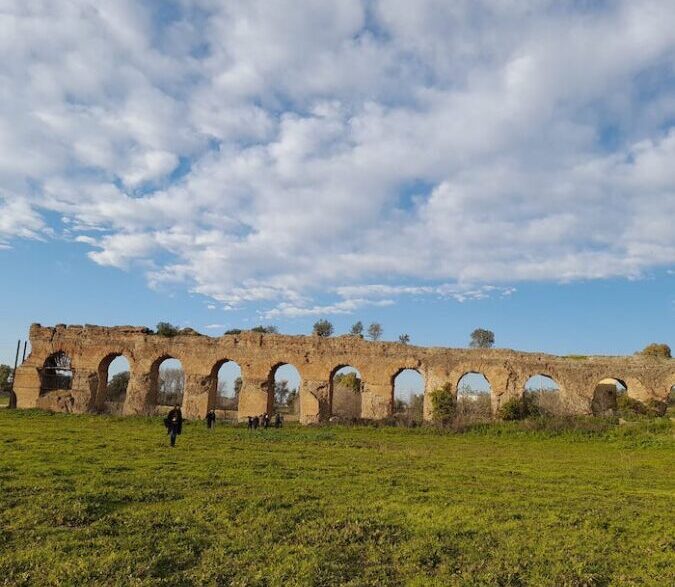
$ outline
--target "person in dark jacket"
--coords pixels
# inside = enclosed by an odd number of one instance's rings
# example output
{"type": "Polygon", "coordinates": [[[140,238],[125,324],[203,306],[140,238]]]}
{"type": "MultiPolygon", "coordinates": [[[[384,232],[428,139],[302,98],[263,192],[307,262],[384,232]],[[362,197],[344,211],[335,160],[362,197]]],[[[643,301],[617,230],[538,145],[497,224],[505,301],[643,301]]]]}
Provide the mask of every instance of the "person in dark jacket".
{"type": "Polygon", "coordinates": [[[176,442],[176,437],[182,433],[182,413],[179,405],[176,405],[168,414],[164,421],[167,428],[167,432],[170,437],[170,443],[173,448],[176,442]]]}
{"type": "Polygon", "coordinates": [[[277,412],[275,416],[275,420],[274,424],[275,428],[281,428],[283,423],[282,417],[280,413],[277,412]]]}
{"type": "Polygon", "coordinates": [[[207,412],[206,419],[207,428],[211,430],[215,428],[216,419],[216,415],[215,410],[212,409],[207,412]]]}
{"type": "Polygon", "coordinates": [[[262,417],[262,420],[264,429],[266,429],[269,427],[270,423],[270,417],[268,413],[264,413],[262,417]]]}
{"type": "Polygon", "coordinates": [[[248,416],[248,428],[249,430],[253,429],[253,418],[252,416],[248,416]]]}
{"type": "Polygon", "coordinates": [[[254,416],[253,419],[253,429],[255,430],[259,427],[260,421],[259,416],[254,416]]]}

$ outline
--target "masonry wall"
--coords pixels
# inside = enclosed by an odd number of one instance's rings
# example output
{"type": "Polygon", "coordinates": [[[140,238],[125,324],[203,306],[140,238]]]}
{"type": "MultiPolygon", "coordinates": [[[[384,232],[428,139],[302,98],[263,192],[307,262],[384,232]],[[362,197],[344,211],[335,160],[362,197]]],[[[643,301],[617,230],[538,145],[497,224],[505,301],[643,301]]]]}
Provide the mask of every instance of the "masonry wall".
{"type": "Polygon", "coordinates": [[[356,367],[362,377],[361,417],[381,420],[392,412],[394,376],[407,367],[416,370],[425,378],[425,417],[430,418],[429,391],[449,382],[455,394],[460,377],[470,372],[483,373],[491,385],[492,408],[495,413],[507,399],[522,396],[527,380],[534,375],[547,375],[558,383],[565,411],[570,414],[590,414],[596,384],[607,377],[624,381],[629,396],[641,401],[667,402],[671,386],[675,385],[675,360],[657,359],[639,356],[570,358],[538,353],[526,353],[502,349],[463,349],[427,348],[384,342],[369,342],[357,337],[346,336],[326,338],[311,336],[291,336],[248,332],[214,338],[190,332],[171,338],[160,337],[141,327],[64,326],[44,327],[36,323],[30,327],[31,354],[17,371],[15,388],[18,408],[39,408],[80,413],[100,411],[105,402],[108,366],[114,357],[122,355],[129,361],[131,375],[122,412],[127,415],[157,413],[157,368],[165,358],[174,358],[181,361],[185,374],[183,409],[187,418],[202,418],[214,403],[218,368],[226,360],[236,361],[241,367],[243,384],[239,400],[238,418],[272,410],[274,370],[281,364],[293,364],[302,378],[300,390],[300,419],[304,424],[328,420],[332,413],[330,375],[343,366],[356,367]],[[41,392],[41,379],[46,359],[59,351],[71,357],[73,374],[72,389],[41,392]]]}

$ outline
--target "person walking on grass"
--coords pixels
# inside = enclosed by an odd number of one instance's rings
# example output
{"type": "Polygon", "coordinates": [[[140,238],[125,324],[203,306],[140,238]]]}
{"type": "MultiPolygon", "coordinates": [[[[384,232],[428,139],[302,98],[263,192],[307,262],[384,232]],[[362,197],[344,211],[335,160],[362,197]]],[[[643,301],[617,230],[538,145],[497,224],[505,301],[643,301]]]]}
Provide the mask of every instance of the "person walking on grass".
{"type": "Polygon", "coordinates": [[[207,412],[206,419],[207,429],[212,430],[215,428],[216,418],[215,410],[211,409],[207,412]]]}
{"type": "Polygon", "coordinates": [[[174,408],[170,411],[164,421],[167,428],[167,432],[170,437],[170,445],[174,448],[176,441],[176,437],[182,433],[182,413],[179,405],[177,403],[174,408]]]}
{"type": "Polygon", "coordinates": [[[275,428],[281,428],[283,423],[282,417],[280,413],[278,411],[275,416],[275,420],[274,424],[275,428]]]}

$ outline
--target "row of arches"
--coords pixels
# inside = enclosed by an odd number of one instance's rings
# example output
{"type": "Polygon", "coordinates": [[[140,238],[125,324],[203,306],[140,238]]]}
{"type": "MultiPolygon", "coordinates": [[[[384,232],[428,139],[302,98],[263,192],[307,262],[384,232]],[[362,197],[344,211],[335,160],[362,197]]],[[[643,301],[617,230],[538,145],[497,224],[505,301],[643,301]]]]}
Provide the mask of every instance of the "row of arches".
{"type": "MultiPolygon", "coordinates": [[[[363,381],[359,370],[349,365],[339,365],[330,373],[329,417],[352,419],[361,417],[361,395],[363,391],[363,381]]],[[[103,359],[98,370],[99,387],[96,407],[105,411],[122,410],[131,374],[130,361],[122,354],[112,354],[103,359]]],[[[180,360],[166,355],[155,361],[151,370],[151,400],[156,406],[182,405],[185,386],[185,376],[180,360]]],[[[393,414],[422,421],[424,415],[424,394],[426,383],[421,373],[415,369],[401,369],[391,378],[393,414]]],[[[271,397],[269,404],[272,409],[292,417],[299,416],[301,380],[300,372],[292,364],[280,363],[272,368],[267,386],[271,397]]],[[[214,366],[211,379],[213,387],[208,407],[223,411],[233,418],[237,417],[239,395],[243,386],[242,369],[235,361],[223,360],[214,366]]],[[[484,373],[472,371],[464,374],[456,384],[459,411],[491,417],[491,397],[494,390],[484,373]]],[[[41,395],[56,390],[70,390],[73,383],[73,372],[70,358],[65,352],[57,352],[47,358],[41,371],[41,395]]],[[[525,392],[532,395],[543,410],[551,414],[562,413],[561,387],[551,376],[538,374],[529,378],[524,387],[525,392]]],[[[623,379],[607,378],[600,381],[595,387],[591,407],[594,415],[606,415],[615,412],[621,397],[628,392],[628,387],[623,379]]],[[[671,389],[671,402],[675,394],[675,385],[671,389]]]]}

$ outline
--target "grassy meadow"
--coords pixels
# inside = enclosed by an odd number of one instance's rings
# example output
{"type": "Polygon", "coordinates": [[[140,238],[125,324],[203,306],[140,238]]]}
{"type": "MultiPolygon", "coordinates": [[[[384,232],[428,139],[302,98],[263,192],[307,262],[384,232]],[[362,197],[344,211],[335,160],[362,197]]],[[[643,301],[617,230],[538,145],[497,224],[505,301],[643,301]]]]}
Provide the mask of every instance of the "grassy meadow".
{"type": "Polygon", "coordinates": [[[221,424],[211,433],[200,423],[187,423],[175,449],[170,448],[160,419],[51,415],[36,411],[0,411],[0,584],[5,585],[499,585],[675,585],[675,443],[671,421],[664,418],[618,426],[592,423],[569,430],[519,423],[496,424],[462,433],[442,433],[432,429],[349,427],[297,427],[254,432],[221,424]]]}

